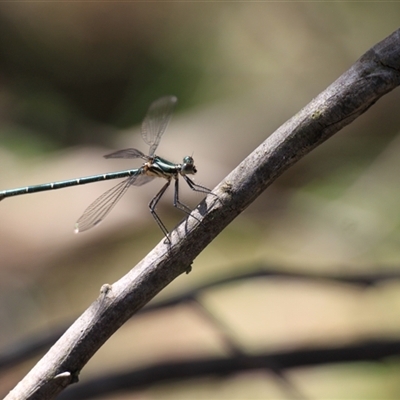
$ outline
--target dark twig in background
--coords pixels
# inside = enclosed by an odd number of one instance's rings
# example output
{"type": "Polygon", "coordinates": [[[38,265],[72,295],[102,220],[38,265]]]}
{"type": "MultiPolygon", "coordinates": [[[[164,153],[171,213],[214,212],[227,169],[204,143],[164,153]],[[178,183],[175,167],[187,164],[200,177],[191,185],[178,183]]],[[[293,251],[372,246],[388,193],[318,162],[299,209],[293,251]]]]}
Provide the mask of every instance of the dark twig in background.
{"type": "Polygon", "coordinates": [[[400,354],[400,340],[377,339],[347,345],[315,348],[301,348],[289,351],[280,351],[255,355],[239,355],[223,358],[204,358],[187,361],[161,363],[149,367],[122,373],[98,377],[76,386],[71,387],[58,398],[62,400],[80,400],[93,398],[97,396],[129,390],[134,391],[162,382],[170,382],[205,377],[226,377],[240,372],[252,370],[263,370],[267,373],[284,375],[285,371],[295,367],[313,366],[338,363],[364,361],[383,361],[389,357],[400,354]]]}
{"type": "MultiPolygon", "coordinates": [[[[400,280],[400,272],[396,269],[389,270],[385,272],[368,272],[352,274],[348,273],[344,274],[291,272],[260,263],[255,265],[246,265],[246,269],[252,271],[247,273],[241,273],[233,276],[231,275],[205,283],[172,297],[147,305],[132,317],[133,322],[136,316],[188,303],[195,301],[197,304],[197,298],[206,291],[212,289],[218,289],[224,286],[254,279],[268,279],[272,277],[278,277],[285,280],[308,281],[319,281],[329,283],[336,282],[344,284],[362,287],[367,289],[388,281],[400,280]]],[[[0,354],[0,371],[5,370],[47,350],[59,339],[63,332],[65,332],[69,325],[55,328],[51,331],[47,330],[34,336],[26,337],[19,342],[7,346],[7,349],[3,349],[0,354]]],[[[347,270],[343,266],[342,270],[347,270]]]]}

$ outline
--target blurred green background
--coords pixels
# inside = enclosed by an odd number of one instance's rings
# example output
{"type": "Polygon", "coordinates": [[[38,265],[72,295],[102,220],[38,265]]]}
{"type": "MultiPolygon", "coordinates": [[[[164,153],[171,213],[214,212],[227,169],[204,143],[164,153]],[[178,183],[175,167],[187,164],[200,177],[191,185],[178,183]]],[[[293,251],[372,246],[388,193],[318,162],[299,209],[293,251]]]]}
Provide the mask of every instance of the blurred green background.
{"type": "MultiPolygon", "coordinates": [[[[194,156],[198,172],[196,182],[211,188],[268,136],[349,68],[364,52],[398,28],[400,9],[399,3],[327,3],[193,2],[91,3],[54,2],[48,3],[0,3],[0,190],[136,167],[128,160],[104,160],[101,155],[129,146],[147,150],[140,136],[140,124],[150,103],[164,94],[174,94],[180,99],[173,118],[157,153],[177,163],[187,154],[194,156]]],[[[400,132],[399,90],[382,98],[368,112],[291,168],[201,254],[189,275],[180,277],[158,297],[163,299],[206,281],[257,268],[260,263],[295,272],[355,274],[399,269],[400,252],[399,173],[400,132]]],[[[18,341],[76,318],[97,296],[102,284],[116,282],[163,238],[146,207],[162,183],[156,182],[131,190],[98,228],[74,236],[73,225],[85,208],[114,183],[102,183],[7,199],[0,204],[0,319],[0,351],[18,341]]],[[[244,351],[251,352],[350,342],[373,337],[399,337],[400,285],[395,280],[366,291],[338,284],[272,279],[234,284],[228,289],[212,289],[202,299],[204,306],[226,324],[244,351]]],[[[99,352],[82,373],[81,380],[102,372],[144,365],[171,358],[189,358],[194,355],[228,355],[214,328],[187,306],[139,319],[123,327],[99,352]]],[[[291,381],[308,398],[400,398],[399,363],[395,360],[379,365],[363,363],[298,369],[290,372],[291,381]]],[[[287,398],[287,394],[274,378],[261,374],[244,374],[221,382],[205,381],[154,387],[137,394],[141,398],[287,398]]],[[[0,377],[0,395],[5,393],[35,364],[34,359],[0,377]]],[[[172,191],[168,192],[158,210],[170,229],[183,218],[172,206],[172,191]]],[[[201,200],[201,196],[183,188],[182,199],[193,208],[201,200]]]]}

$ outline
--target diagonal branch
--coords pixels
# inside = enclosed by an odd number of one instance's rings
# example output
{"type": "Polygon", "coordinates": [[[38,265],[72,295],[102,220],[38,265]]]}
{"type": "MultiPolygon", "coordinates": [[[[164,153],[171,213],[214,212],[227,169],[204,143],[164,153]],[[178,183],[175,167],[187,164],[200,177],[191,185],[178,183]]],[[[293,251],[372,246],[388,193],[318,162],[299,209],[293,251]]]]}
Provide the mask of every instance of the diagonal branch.
{"type": "Polygon", "coordinates": [[[139,264],[113,285],[104,284],[99,297],[67,331],[5,399],[52,399],[67,386],[77,381],[80,370],[113,333],[136,312],[179,275],[190,270],[190,265],[200,252],[235,218],[257,198],[276,178],[297,161],[363,113],[382,96],[400,85],[400,30],[398,30],[364,54],[349,70],[297,114],[278,129],[221,182],[214,192],[218,197],[209,194],[193,213],[195,218],[187,218],[171,235],[171,244],[161,242],[139,264]]]}

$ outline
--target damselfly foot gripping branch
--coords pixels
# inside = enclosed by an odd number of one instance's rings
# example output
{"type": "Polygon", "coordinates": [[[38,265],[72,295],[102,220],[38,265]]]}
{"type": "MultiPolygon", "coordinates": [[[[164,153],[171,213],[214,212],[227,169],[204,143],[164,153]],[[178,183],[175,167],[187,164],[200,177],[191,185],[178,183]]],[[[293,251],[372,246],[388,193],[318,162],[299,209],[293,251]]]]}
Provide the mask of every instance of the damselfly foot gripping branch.
{"type": "Polygon", "coordinates": [[[189,215],[192,210],[179,200],[179,175],[183,178],[192,190],[208,194],[210,190],[193,182],[187,175],[194,175],[197,171],[194,165],[194,159],[190,156],[184,156],[182,164],[175,164],[155,155],[156,150],[170,120],[177,98],[173,96],[164,96],[151,104],[143,121],[141,132],[143,140],[149,147],[149,152],[147,156],[139,150],[132,148],[120,150],[104,156],[106,158],[142,158],[145,162],[140,168],[121,171],[50,183],[0,191],[0,201],[8,197],[62,188],[118,178],[127,178],[103,194],[92,203],[78,220],[75,229],[76,233],[90,229],[101,222],[125,193],[130,186],[141,186],[156,178],[163,178],[167,180],[165,184],[149,203],[150,212],[168,240],[168,231],[156,212],[156,206],[174,178],[175,183],[174,206],[189,215]]]}

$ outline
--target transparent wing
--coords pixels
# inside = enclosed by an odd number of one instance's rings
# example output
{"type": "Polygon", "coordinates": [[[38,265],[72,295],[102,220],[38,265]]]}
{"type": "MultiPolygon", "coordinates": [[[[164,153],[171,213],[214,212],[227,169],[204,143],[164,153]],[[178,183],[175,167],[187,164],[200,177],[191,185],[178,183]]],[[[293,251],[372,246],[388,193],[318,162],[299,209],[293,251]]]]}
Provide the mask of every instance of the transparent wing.
{"type": "Polygon", "coordinates": [[[150,146],[149,153],[149,157],[153,156],[157,148],[161,138],[166,129],[172,115],[174,107],[177,102],[177,98],[174,96],[165,96],[153,102],[150,106],[142,124],[142,139],[150,146]]]}
{"type": "Polygon", "coordinates": [[[131,185],[136,186],[141,186],[151,181],[156,178],[156,176],[152,176],[141,174],[131,184],[131,185]]]}
{"type": "Polygon", "coordinates": [[[83,232],[97,225],[105,218],[131,185],[140,186],[155,178],[154,177],[141,174],[139,175],[133,176],[126,179],[104,193],[93,202],[84,212],[75,225],[75,233],[83,232]]]}
{"type": "Polygon", "coordinates": [[[127,159],[136,158],[141,158],[147,161],[150,158],[140,151],[140,150],[132,148],[131,148],[120,150],[103,156],[105,157],[103,158],[123,158],[127,159]]]}

